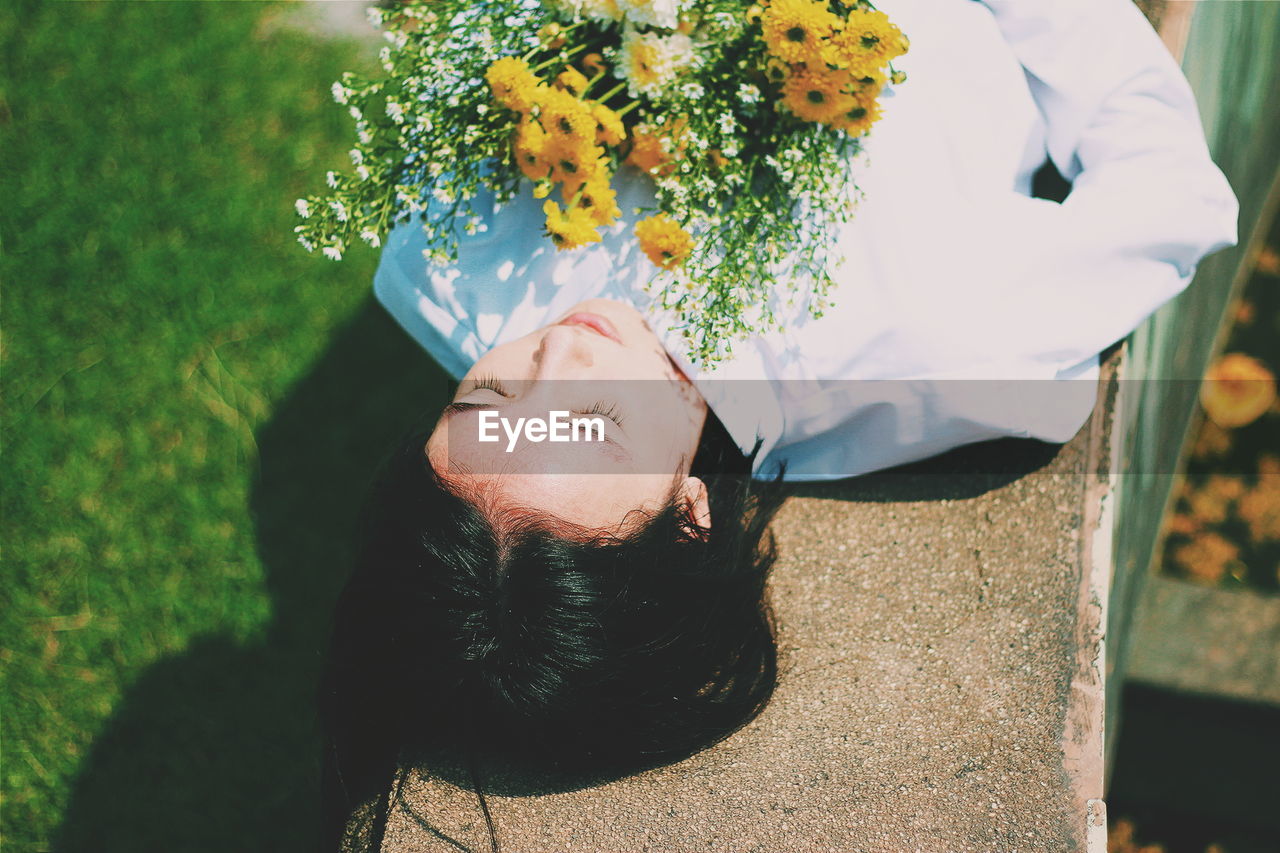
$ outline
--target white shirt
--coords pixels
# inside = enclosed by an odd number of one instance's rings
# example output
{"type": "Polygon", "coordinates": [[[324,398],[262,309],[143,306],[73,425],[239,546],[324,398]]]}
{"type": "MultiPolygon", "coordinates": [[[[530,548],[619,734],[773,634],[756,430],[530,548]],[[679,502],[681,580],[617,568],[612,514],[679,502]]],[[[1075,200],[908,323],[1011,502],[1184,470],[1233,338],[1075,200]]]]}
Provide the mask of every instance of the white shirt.
{"type": "Polygon", "coordinates": [[[909,78],[883,99],[884,115],[870,133],[856,181],[865,195],[854,218],[836,237],[847,261],[835,271],[834,305],[821,320],[801,319],[735,346],[733,358],[709,371],[690,365],[668,317],[653,312],[641,287],[655,272],[631,236],[631,209],[652,197],[648,179],[624,169],[614,178],[624,221],[599,244],[559,253],[543,234],[541,204],[528,193],[485,219],[486,233],[462,237],[458,264],[437,268],[421,257],[425,241],[417,224],[402,224],[389,235],[375,279],[375,294],[397,320],[447,370],[459,378],[487,349],[534,331],[589,297],[625,299],[641,309],[744,450],[762,441],[756,474],[767,477],[784,461],[787,479],[810,480],[850,476],[930,456],[962,444],[1007,435],[1066,442],[1086,420],[1094,403],[1098,354],[1186,286],[1202,256],[1236,241],[1237,200],[1208,154],[1192,91],[1174,60],[1131,0],[883,0],[878,4],[911,39],[910,52],[895,63],[909,78]],[[1074,186],[1063,204],[1028,197],[1032,175],[1048,156],[1074,186]]]}

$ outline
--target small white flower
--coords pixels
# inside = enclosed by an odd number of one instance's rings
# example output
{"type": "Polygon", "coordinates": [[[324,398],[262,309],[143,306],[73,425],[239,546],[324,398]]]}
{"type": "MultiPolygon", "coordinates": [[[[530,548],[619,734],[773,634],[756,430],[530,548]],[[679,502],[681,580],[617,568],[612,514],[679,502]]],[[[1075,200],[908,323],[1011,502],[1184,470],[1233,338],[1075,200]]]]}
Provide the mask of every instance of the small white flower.
{"type": "Polygon", "coordinates": [[[348,219],[348,212],[344,204],[340,202],[335,201],[330,203],[330,208],[339,222],[346,222],[348,219]]]}
{"type": "Polygon", "coordinates": [[[361,181],[365,181],[369,179],[370,175],[370,171],[363,165],[361,165],[356,168],[356,174],[361,181]]]}
{"type": "Polygon", "coordinates": [[[347,104],[352,91],[340,82],[334,82],[331,88],[332,98],[339,104],[347,104]]]}
{"type": "Polygon", "coordinates": [[[705,89],[701,84],[694,82],[685,83],[681,88],[681,92],[683,96],[691,100],[698,100],[704,97],[705,93],[705,89]]]}
{"type": "Polygon", "coordinates": [[[726,111],[719,116],[717,120],[717,125],[721,133],[728,135],[732,133],[736,128],[736,120],[732,113],[726,111]]]}
{"type": "Polygon", "coordinates": [[[404,106],[394,100],[387,100],[385,109],[388,116],[394,122],[398,124],[404,122],[404,106]]]}
{"type": "Polygon", "coordinates": [[[740,100],[745,104],[751,105],[759,102],[761,96],[761,92],[758,87],[752,84],[741,84],[738,89],[738,95],[740,100]]]}
{"type": "Polygon", "coordinates": [[[366,9],[366,15],[369,25],[375,28],[380,28],[383,23],[383,11],[378,7],[372,6],[366,9]]]}
{"type": "Polygon", "coordinates": [[[370,144],[373,138],[372,135],[367,128],[362,128],[357,131],[358,140],[363,144],[370,144]]]}
{"type": "Polygon", "coordinates": [[[340,261],[342,258],[342,251],[336,247],[328,246],[329,247],[324,247],[322,251],[325,257],[335,261],[340,261]]]}
{"type": "Polygon", "coordinates": [[[360,232],[360,239],[373,248],[379,248],[381,244],[380,239],[376,233],[370,230],[364,230],[360,232]]]}
{"type": "Polygon", "coordinates": [[[305,199],[300,198],[295,201],[295,208],[297,215],[303,218],[309,218],[311,213],[308,201],[305,199]]]}
{"type": "Polygon", "coordinates": [[[338,177],[336,172],[332,171],[327,171],[325,180],[328,187],[336,189],[338,186],[338,177]]]}
{"type": "Polygon", "coordinates": [[[360,166],[363,162],[363,153],[358,149],[351,149],[349,152],[349,156],[354,166],[360,166]]]}
{"type": "Polygon", "coordinates": [[[617,4],[627,19],[633,24],[672,29],[677,26],[679,13],[684,4],[676,0],[617,0],[617,4]]]}
{"type": "Polygon", "coordinates": [[[443,204],[451,204],[455,201],[455,197],[443,187],[435,187],[432,191],[433,197],[439,202],[443,204]]]}

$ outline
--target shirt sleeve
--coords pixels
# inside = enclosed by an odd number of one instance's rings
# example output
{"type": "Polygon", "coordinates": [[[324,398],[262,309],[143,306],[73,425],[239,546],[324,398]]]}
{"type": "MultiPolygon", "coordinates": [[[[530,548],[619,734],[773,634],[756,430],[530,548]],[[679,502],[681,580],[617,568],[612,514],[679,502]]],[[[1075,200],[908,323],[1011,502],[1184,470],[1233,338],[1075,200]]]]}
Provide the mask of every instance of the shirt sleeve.
{"type": "Polygon", "coordinates": [[[1023,68],[1045,123],[1047,155],[1074,186],[1063,204],[1023,198],[1011,199],[995,224],[1011,238],[1002,242],[1014,272],[1006,308],[1029,320],[1017,332],[1022,350],[1064,368],[1084,360],[1132,331],[1147,315],[1185,288],[1205,254],[1236,243],[1237,200],[1223,175],[1210,158],[1193,93],[1179,67],[1143,15],[1130,0],[984,0],[1023,68]]]}

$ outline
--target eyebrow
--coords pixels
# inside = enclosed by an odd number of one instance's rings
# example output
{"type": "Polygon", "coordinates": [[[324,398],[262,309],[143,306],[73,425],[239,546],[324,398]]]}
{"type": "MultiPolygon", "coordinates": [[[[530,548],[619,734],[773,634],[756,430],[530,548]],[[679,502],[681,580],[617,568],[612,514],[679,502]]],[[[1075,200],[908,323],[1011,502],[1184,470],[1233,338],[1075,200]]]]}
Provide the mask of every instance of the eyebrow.
{"type": "MultiPolygon", "coordinates": [[[[441,419],[446,420],[457,414],[474,410],[496,410],[502,407],[487,401],[485,402],[452,402],[443,409],[441,419]]],[[[622,461],[626,461],[632,458],[631,452],[610,435],[608,430],[604,431],[604,442],[588,441],[586,443],[597,446],[622,461]]],[[[571,413],[581,417],[585,417],[578,413],[571,413]]],[[[604,417],[606,421],[611,420],[604,417]]]]}

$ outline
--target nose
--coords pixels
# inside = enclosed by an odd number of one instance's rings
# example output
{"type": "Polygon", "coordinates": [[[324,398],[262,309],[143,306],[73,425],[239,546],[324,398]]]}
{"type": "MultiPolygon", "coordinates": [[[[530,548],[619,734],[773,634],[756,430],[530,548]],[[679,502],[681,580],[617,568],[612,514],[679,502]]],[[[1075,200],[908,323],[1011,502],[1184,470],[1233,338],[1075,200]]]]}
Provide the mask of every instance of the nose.
{"type": "Polygon", "coordinates": [[[544,335],[535,354],[536,369],[534,378],[545,379],[570,378],[576,372],[594,365],[594,356],[586,337],[589,332],[579,331],[572,327],[558,325],[550,327],[544,335]]]}

